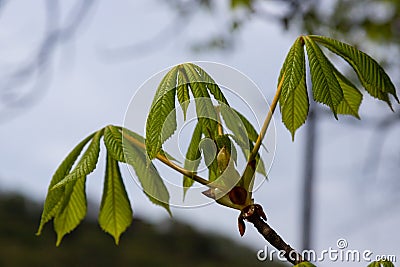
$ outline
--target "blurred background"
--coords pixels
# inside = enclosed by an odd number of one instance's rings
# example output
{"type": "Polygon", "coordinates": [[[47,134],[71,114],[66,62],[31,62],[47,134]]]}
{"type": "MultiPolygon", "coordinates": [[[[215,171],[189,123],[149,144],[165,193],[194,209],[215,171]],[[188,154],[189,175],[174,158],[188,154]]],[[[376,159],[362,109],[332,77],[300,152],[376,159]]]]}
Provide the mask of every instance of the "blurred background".
{"type": "MultiPolygon", "coordinates": [[[[125,171],[128,191],[137,220],[122,237],[119,249],[95,223],[103,184],[104,160],[100,159],[97,170],[88,177],[87,190],[91,204],[85,225],[67,237],[60,248],[54,248],[55,238],[50,225],[42,238],[34,236],[49,182],[57,166],[72,148],[88,134],[108,124],[122,125],[130,99],[145,80],[161,70],[181,62],[201,60],[214,61],[229,65],[241,71],[257,84],[269,102],[273,97],[280,68],[291,45],[298,35],[311,33],[331,36],[355,45],[375,58],[383,65],[398,88],[400,79],[400,3],[395,0],[336,1],[298,0],[218,0],[82,1],[12,1],[2,0],[0,4],[0,144],[1,152],[0,185],[1,191],[0,266],[55,266],[54,262],[39,261],[51,257],[60,266],[70,259],[74,266],[117,264],[121,266],[133,263],[151,266],[163,264],[154,260],[155,253],[168,264],[179,259],[182,266],[189,261],[197,266],[211,266],[218,262],[257,266],[256,252],[264,248],[265,242],[251,226],[242,239],[237,232],[237,212],[214,205],[193,209],[173,208],[174,220],[170,219],[164,210],[151,204],[125,171]],[[110,256],[114,261],[84,262],[86,258],[95,259],[100,254],[110,256]],[[173,242],[185,244],[192,251],[183,253],[181,247],[171,248],[173,242]],[[102,254],[100,247],[103,243],[109,247],[102,254]],[[189,241],[181,241],[181,233],[185,233],[189,241]],[[67,248],[79,251],[67,254],[67,248]],[[147,256],[138,256],[144,250],[147,256]],[[236,258],[247,259],[239,263],[236,258]],[[234,244],[242,246],[233,250],[234,244]]],[[[256,201],[263,205],[271,225],[290,244],[299,250],[309,248],[319,251],[331,247],[335,249],[338,238],[346,238],[349,249],[370,250],[376,255],[396,255],[400,261],[400,235],[397,229],[400,219],[399,193],[400,189],[400,146],[398,139],[400,128],[399,106],[394,104],[394,113],[383,103],[379,103],[364,92],[364,98],[360,110],[361,120],[341,116],[337,122],[325,107],[313,105],[308,121],[298,132],[294,143],[281,122],[279,111],[275,115],[277,146],[275,160],[266,183],[255,194],[256,201]]],[[[352,77],[356,76],[338,60],[337,64],[352,77]]],[[[265,112],[265,106],[254,106],[255,112],[265,112]]],[[[331,266],[338,263],[324,261],[317,266],[331,266]]],[[[350,263],[354,266],[367,266],[362,263],[350,263]]]]}

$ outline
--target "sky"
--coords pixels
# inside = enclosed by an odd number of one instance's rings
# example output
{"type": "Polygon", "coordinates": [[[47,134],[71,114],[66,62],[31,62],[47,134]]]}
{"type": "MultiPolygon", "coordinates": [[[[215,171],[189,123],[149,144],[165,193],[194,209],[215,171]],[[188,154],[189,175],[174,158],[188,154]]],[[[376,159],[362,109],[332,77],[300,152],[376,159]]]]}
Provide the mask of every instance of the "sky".
{"type": "MultiPolygon", "coordinates": [[[[1,159],[0,184],[1,191],[19,191],[40,202],[44,200],[49,182],[56,168],[71,149],[88,134],[109,124],[122,125],[130,102],[150,77],[175,64],[190,61],[210,61],[227,65],[243,73],[256,84],[269,104],[272,99],[279,71],[288,50],[299,33],[283,31],[279,24],[252,19],[238,35],[234,50],[196,53],[191,50],[191,44],[218,31],[226,22],[226,11],[222,4],[219,16],[211,17],[200,11],[193,14],[189,22],[177,26],[166,36],[157,34],[174,20],[175,13],[159,1],[153,0],[139,3],[132,1],[99,1],[73,37],[57,46],[50,60],[45,79],[30,79],[29,84],[37,85],[33,104],[18,111],[1,107],[0,138],[1,159]],[[135,43],[136,52],[120,54],[115,51],[135,43]]],[[[370,250],[377,254],[395,254],[400,262],[398,225],[400,220],[395,188],[381,179],[370,177],[363,172],[371,138],[374,133],[358,126],[360,122],[350,119],[335,120],[330,116],[318,124],[316,184],[313,247],[318,251],[331,247],[335,249],[337,240],[343,238],[347,240],[349,249],[370,250]]],[[[270,224],[295,248],[300,247],[301,175],[303,161],[304,127],[299,130],[294,143],[281,122],[280,113],[273,115],[276,134],[275,158],[268,179],[255,194],[256,201],[264,206],[270,224]]],[[[46,14],[43,2],[12,1],[3,7],[0,19],[0,67],[3,83],[13,69],[23,66],[36,51],[44,35],[46,14]]],[[[255,253],[264,248],[265,242],[249,224],[245,237],[240,237],[236,225],[238,212],[212,204],[198,208],[171,208],[174,218],[188,222],[199,229],[223,234],[254,248],[255,253]]],[[[168,219],[168,214],[161,208],[150,204],[123,166],[123,172],[135,215],[158,223],[168,219]]],[[[88,177],[87,190],[89,198],[98,205],[103,184],[104,158],[102,154],[96,171],[88,177]]],[[[374,111],[380,114],[390,114],[389,109],[365,96],[361,111],[361,117],[374,111]]],[[[384,161],[399,161],[399,145],[385,142],[384,161]]],[[[262,117],[266,113],[265,100],[246,95],[256,115],[262,117]]],[[[60,25],[67,20],[72,4],[63,2],[60,8],[60,25]]],[[[144,118],[151,102],[150,97],[147,103],[137,103],[138,118],[144,118]]],[[[144,131],[144,124],[138,122],[136,131],[144,131]]],[[[325,261],[318,266],[334,266],[333,262],[325,261]]],[[[379,169],[376,176],[386,175],[386,170],[379,169]]],[[[365,263],[351,263],[355,266],[367,266],[365,263]]],[[[28,86],[22,86],[17,90],[27,90],[28,86]]]]}

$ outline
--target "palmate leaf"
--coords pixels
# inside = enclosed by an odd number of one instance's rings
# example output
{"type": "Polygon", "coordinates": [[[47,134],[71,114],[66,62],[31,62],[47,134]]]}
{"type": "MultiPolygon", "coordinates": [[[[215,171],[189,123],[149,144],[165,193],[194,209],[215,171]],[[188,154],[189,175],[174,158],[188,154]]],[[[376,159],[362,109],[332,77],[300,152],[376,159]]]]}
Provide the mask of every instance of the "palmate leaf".
{"type": "Polygon", "coordinates": [[[86,215],[87,209],[87,203],[86,199],[85,188],[86,176],[84,176],[73,180],[69,182],[65,185],[65,193],[59,210],[54,218],[54,229],[57,234],[57,239],[56,244],[57,246],[61,243],[62,239],[65,235],[69,233],[76,228],[86,215]]]}
{"type": "Polygon", "coordinates": [[[392,262],[385,260],[381,260],[379,261],[375,261],[369,264],[367,267],[394,267],[394,264],[392,262]]]}
{"type": "Polygon", "coordinates": [[[45,224],[51,220],[55,216],[59,209],[62,203],[65,193],[65,187],[61,187],[53,189],[54,185],[61,181],[70,171],[86,144],[91,140],[96,133],[93,133],[87,137],[76,146],[68,155],[63,161],[56,171],[51,180],[46,198],[40,223],[37,233],[37,235],[40,235],[45,224]]]}
{"type": "Polygon", "coordinates": [[[85,177],[93,171],[96,167],[99,155],[100,149],[100,140],[104,133],[104,129],[101,129],[94,135],[92,140],[87,149],[78,163],[74,169],[66,176],[60,181],[51,188],[56,190],[56,188],[64,186],[68,183],[81,178],[85,177]]]}
{"type": "MultiPolygon", "coordinates": [[[[220,108],[221,114],[227,128],[232,131],[233,134],[231,136],[235,142],[241,149],[245,158],[247,159],[258,137],[258,134],[253,125],[239,112],[230,107],[221,104],[220,108]]],[[[267,176],[264,163],[260,158],[259,153],[256,158],[257,162],[257,166],[256,171],[261,174],[267,176]]]]}
{"type": "MultiPolygon", "coordinates": [[[[104,134],[104,143],[106,147],[108,152],[113,159],[118,161],[121,162],[126,162],[124,153],[123,148],[122,134],[118,128],[114,126],[110,125],[105,127],[104,134]]],[[[143,142],[144,144],[144,139],[143,142]]]]}
{"type": "Polygon", "coordinates": [[[334,74],[338,81],[343,92],[343,98],[339,105],[336,108],[336,112],[339,114],[344,114],[351,115],[359,119],[360,118],[358,111],[362,101],[363,96],[359,90],[344,76],[334,67],[334,74]]]}
{"type": "Polygon", "coordinates": [[[70,173],[54,186],[51,190],[56,190],[60,187],[64,187],[63,197],[60,201],[57,212],[54,217],[54,228],[57,234],[57,240],[56,245],[58,246],[65,234],[69,233],[77,227],[86,214],[87,208],[85,189],[86,176],[96,168],[100,149],[100,140],[103,134],[104,128],[95,133],[90,144],[74,169],[70,173]]]}
{"type": "Polygon", "coordinates": [[[313,84],[312,88],[314,100],[318,102],[323,103],[330,107],[336,118],[337,116],[337,107],[343,99],[343,93],[341,89],[340,85],[334,73],[332,66],[317,44],[316,44],[309,36],[302,37],[305,41],[309,62],[312,84],[313,84]]]}
{"type": "Polygon", "coordinates": [[[117,245],[118,245],[120,236],[132,222],[132,216],[133,214],[130,203],[121,175],[118,164],[114,157],[107,153],[106,170],[104,184],[103,194],[100,209],[98,220],[101,228],[106,232],[113,236],[117,245]]]}
{"type": "Polygon", "coordinates": [[[300,263],[293,266],[294,267],[316,267],[315,265],[309,262],[302,262],[300,263]]]}
{"type": "Polygon", "coordinates": [[[203,127],[203,132],[211,133],[215,137],[217,130],[217,117],[209,92],[213,95],[215,99],[223,103],[228,104],[228,103],[219,87],[207,73],[198,66],[192,63],[184,63],[174,67],[165,75],[157,89],[146,123],[146,147],[147,153],[150,159],[154,159],[157,154],[161,151],[162,145],[175,131],[177,126],[176,122],[175,99],[175,94],[183,111],[184,117],[186,120],[186,113],[190,101],[189,88],[195,98],[197,118],[203,127]]]}
{"type": "MultiPolygon", "coordinates": [[[[139,145],[138,148],[142,149],[145,147],[146,139],[140,135],[126,128],[114,126],[109,126],[107,127],[112,127],[119,131],[113,131],[114,133],[119,135],[117,140],[120,140],[117,144],[123,148],[124,148],[123,136],[129,136],[137,141],[138,145],[139,143],[141,144],[140,148],[139,145]]],[[[159,153],[163,156],[167,157],[170,161],[180,162],[171,155],[162,149],[161,149],[159,153]]],[[[126,163],[126,160],[122,162],[126,163]]],[[[114,159],[118,160],[117,158],[114,159]]]]}
{"type": "Polygon", "coordinates": [[[283,123],[292,135],[293,140],[295,132],[306,120],[308,114],[309,108],[308,96],[307,92],[306,83],[305,54],[304,55],[303,39],[299,37],[292,46],[286,58],[280,73],[279,82],[284,78],[281,91],[281,96],[279,100],[283,123]]]}
{"type": "Polygon", "coordinates": [[[248,121],[246,117],[241,114],[241,113],[234,109],[233,109],[238,117],[245,128],[246,129],[249,140],[253,141],[251,142],[256,142],[256,141],[258,137],[258,133],[255,129],[253,125],[248,121]]]}
{"type": "MultiPolygon", "coordinates": [[[[184,167],[185,169],[190,171],[192,172],[196,172],[200,163],[201,157],[201,153],[199,149],[200,142],[202,138],[202,125],[199,123],[197,123],[193,132],[192,137],[187,150],[185,158],[184,167]]],[[[193,185],[194,181],[194,180],[189,177],[185,176],[183,176],[183,187],[184,197],[185,197],[187,190],[193,185]]]]}
{"type": "Polygon", "coordinates": [[[184,74],[186,73],[180,72],[178,67],[178,85],[176,91],[177,89],[177,97],[183,112],[184,118],[185,121],[186,119],[186,115],[188,107],[190,102],[189,87],[189,82],[187,75],[184,74]]]}
{"type": "Polygon", "coordinates": [[[171,213],[169,207],[169,200],[170,198],[169,193],[163,181],[153,163],[149,162],[147,158],[145,149],[140,147],[136,146],[132,143],[128,143],[124,146],[124,150],[126,158],[126,162],[132,166],[140,182],[144,192],[146,194],[150,201],[165,208],[170,215],[171,213]]]}
{"type": "Polygon", "coordinates": [[[217,132],[217,114],[208,92],[207,84],[203,80],[203,79],[196,68],[194,64],[187,63],[182,66],[184,67],[180,71],[185,74],[190,82],[190,88],[195,100],[196,106],[196,113],[199,121],[202,125],[204,133],[210,132],[213,136],[210,137],[215,137],[217,132]]]}
{"type": "Polygon", "coordinates": [[[159,85],[152,103],[146,123],[146,150],[150,159],[154,159],[161,149],[163,143],[175,132],[177,125],[176,120],[175,99],[177,75],[178,71],[177,67],[174,67],[166,74],[159,85]]]}
{"type": "Polygon", "coordinates": [[[366,54],[349,45],[330,38],[319,36],[312,35],[298,37],[290,50],[286,58],[280,73],[279,82],[283,79],[281,94],[279,100],[282,117],[283,122],[294,138],[295,131],[305,122],[308,112],[308,102],[306,84],[306,78],[305,59],[303,46],[305,45],[306,47],[310,69],[313,97],[315,101],[325,104],[330,107],[336,119],[338,114],[346,114],[351,115],[359,119],[358,111],[362,100],[362,94],[343,74],[339,72],[324,54],[318,44],[321,44],[347,61],[352,66],[365,89],[373,96],[384,101],[391,107],[389,96],[390,93],[399,103],[395,88],[389,77],[378,63],[366,54]]]}
{"type": "Polygon", "coordinates": [[[200,81],[204,83],[207,87],[207,88],[214,97],[217,100],[221,103],[222,103],[229,106],[227,99],[226,99],[218,85],[213,79],[210,75],[209,75],[201,68],[194,64],[190,63],[186,64],[197,71],[200,76],[200,81]]]}
{"type": "MultiPolygon", "coordinates": [[[[157,170],[153,164],[148,160],[145,148],[146,139],[139,135],[125,128],[110,125],[106,127],[106,131],[109,131],[106,139],[106,133],[104,138],[105,144],[111,157],[118,161],[121,156],[115,156],[115,154],[119,155],[122,150],[124,162],[132,166],[141,184],[145,194],[150,200],[152,202],[163,207],[171,214],[169,208],[169,193],[157,170]],[[132,142],[126,136],[128,136],[137,141],[136,143],[132,142]]],[[[174,158],[161,150],[159,153],[168,157],[169,159],[174,160],[174,158]]]]}
{"type": "Polygon", "coordinates": [[[391,103],[389,97],[389,93],[399,102],[396,92],[396,90],[390,78],[383,69],[376,61],[366,54],[360,51],[354,47],[339,41],[327,37],[311,35],[309,38],[321,44],[347,61],[356,72],[361,83],[365,88],[368,93],[374,97],[384,101],[391,107],[391,103]]]}

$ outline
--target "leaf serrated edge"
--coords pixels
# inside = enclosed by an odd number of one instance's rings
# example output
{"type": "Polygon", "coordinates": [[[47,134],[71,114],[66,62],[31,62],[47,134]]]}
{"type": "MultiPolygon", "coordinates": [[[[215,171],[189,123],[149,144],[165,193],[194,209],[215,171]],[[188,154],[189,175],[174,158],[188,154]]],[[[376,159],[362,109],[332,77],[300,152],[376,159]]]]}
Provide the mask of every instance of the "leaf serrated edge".
{"type": "Polygon", "coordinates": [[[118,246],[120,236],[128,227],[132,223],[133,213],[130,203],[129,198],[124,185],[118,163],[108,152],[107,154],[105,175],[103,192],[98,219],[100,227],[106,232],[113,236],[116,244],[118,246]],[[111,211],[105,208],[111,204],[111,211]]]}
{"type": "Polygon", "coordinates": [[[176,65],[166,74],[159,85],[153,100],[146,122],[146,148],[147,154],[150,159],[154,159],[161,149],[163,144],[168,138],[172,136],[176,129],[176,119],[175,100],[177,81],[178,68],[176,65]]]}
{"type": "Polygon", "coordinates": [[[330,107],[336,119],[337,119],[336,107],[339,105],[343,98],[343,93],[340,86],[338,81],[333,73],[332,65],[328,59],[324,54],[319,46],[308,36],[304,37],[306,49],[309,61],[309,65],[312,83],[312,87],[313,97],[315,101],[325,104],[330,107]]]}
{"type": "Polygon", "coordinates": [[[66,176],[60,181],[52,187],[52,190],[66,185],[66,184],[82,177],[85,177],[93,171],[96,167],[100,151],[100,140],[104,133],[104,128],[95,133],[91,142],[86,150],[82,156],[82,157],[74,169],[66,176]]]}
{"type": "Polygon", "coordinates": [[[388,94],[391,94],[395,98],[398,103],[400,103],[398,96],[397,96],[395,87],[393,83],[390,78],[382,67],[378,64],[379,63],[367,54],[350,45],[331,38],[315,35],[310,35],[309,37],[321,44],[327,48],[334,53],[341,57],[348,62],[350,66],[354,69],[361,83],[369,94],[374,97],[386,102],[392,110],[393,110],[388,94]],[[367,62],[371,65],[367,69],[375,68],[374,74],[379,74],[380,79],[376,80],[377,84],[370,84],[371,80],[370,81],[371,77],[365,75],[363,67],[358,65],[356,61],[361,58],[363,59],[361,61],[365,63],[367,62]],[[373,91],[378,88],[377,92],[373,91]]]}
{"type": "Polygon", "coordinates": [[[44,205],[39,227],[37,231],[36,235],[40,235],[46,223],[50,221],[54,217],[58,210],[61,205],[61,201],[64,195],[64,188],[60,188],[56,190],[52,190],[53,186],[63,179],[70,171],[72,167],[81,153],[83,149],[86,145],[93,137],[97,133],[95,132],[88,136],[83,140],[70,152],[57,169],[54,174],[50,183],[44,205]]]}

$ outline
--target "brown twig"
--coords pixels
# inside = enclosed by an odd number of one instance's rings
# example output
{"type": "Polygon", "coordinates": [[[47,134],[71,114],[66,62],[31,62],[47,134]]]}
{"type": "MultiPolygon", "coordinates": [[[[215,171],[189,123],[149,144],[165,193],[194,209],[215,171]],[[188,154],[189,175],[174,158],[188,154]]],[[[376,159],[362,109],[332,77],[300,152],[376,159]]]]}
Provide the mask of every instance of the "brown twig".
{"type": "Polygon", "coordinates": [[[281,252],[288,261],[294,265],[305,261],[300,254],[283,240],[275,230],[270,227],[266,221],[266,217],[263,211],[261,206],[257,204],[252,204],[243,209],[239,218],[239,229],[243,235],[244,231],[244,226],[243,219],[253,224],[260,234],[274,247],[281,252]]]}

